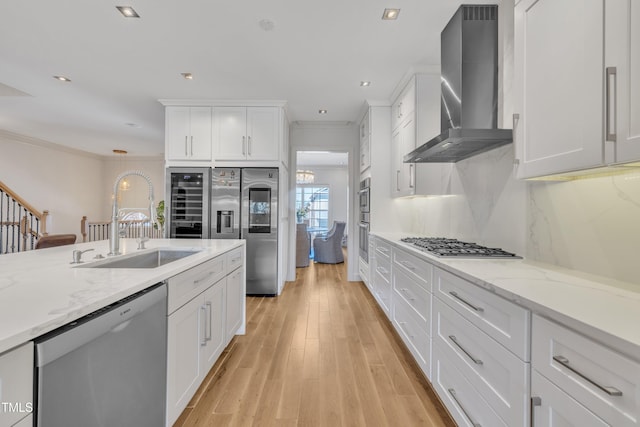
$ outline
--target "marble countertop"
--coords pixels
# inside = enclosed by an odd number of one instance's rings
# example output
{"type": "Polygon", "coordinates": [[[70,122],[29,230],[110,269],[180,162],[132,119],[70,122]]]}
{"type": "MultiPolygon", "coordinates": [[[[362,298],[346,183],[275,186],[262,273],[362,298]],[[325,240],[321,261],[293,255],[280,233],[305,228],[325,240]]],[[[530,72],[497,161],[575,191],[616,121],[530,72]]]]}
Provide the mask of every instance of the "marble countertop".
{"type": "MultiPolygon", "coordinates": [[[[107,241],[91,242],[0,256],[0,353],[24,343],[65,324],[206,261],[232,249],[244,245],[244,240],[151,239],[146,244],[147,248],[194,249],[200,252],[153,269],[135,269],[81,268],[71,264],[73,250],[95,249],[83,255],[84,265],[94,261],[93,257],[101,253],[104,257],[109,250],[107,241]]],[[[138,253],[136,239],[121,239],[120,249],[123,255],[138,253]]]]}
{"type": "Polygon", "coordinates": [[[406,234],[372,232],[372,235],[379,237],[426,260],[432,264],[544,316],[584,334],[627,355],[635,360],[640,361],[640,284],[627,283],[544,264],[532,262],[525,259],[449,259],[438,258],[399,241],[406,234]]]}

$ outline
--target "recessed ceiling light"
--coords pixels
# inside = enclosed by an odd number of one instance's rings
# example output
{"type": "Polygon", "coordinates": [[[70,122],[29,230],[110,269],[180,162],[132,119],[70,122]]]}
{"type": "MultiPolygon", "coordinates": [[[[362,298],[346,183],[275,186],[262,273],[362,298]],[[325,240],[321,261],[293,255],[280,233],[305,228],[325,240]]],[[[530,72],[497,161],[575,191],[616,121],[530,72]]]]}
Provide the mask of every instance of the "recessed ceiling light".
{"type": "Polygon", "coordinates": [[[182,78],[189,80],[193,80],[193,76],[192,73],[182,73],[180,74],[184,77],[182,78]]]}
{"type": "Polygon", "coordinates": [[[116,6],[116,7],[124,17],[129,18],[140,18],[139,14],[131,7],[129,6],[116,6]]]}
{"type": "Polygon", "coordinates": [[[130,122],[124,124],[126,125],[126,126],[134,128],[141,128],[142,126],[138,124],[130,122]]]}
{"type": "Polygon", "coordinates": [[[396,20],[399,14],[400,10],[401,9],[390,9],[388,8],[384,10],[382,18],[384,20],[396,20]]]}
{"type": "Polygon", "coordinates": [[[327,114],[327,110],[323,109],[320,109],[319,112],[319,114],[327,114]]]}
{"type": "Polygon", "coordinates": [[[360,84],[360,86],[365,87],[367,87],[371,85],[371,82],[369,81],[361,81],[360,84]]]}
{"type": "Polygon", "coordinates": [[[272,31],[273,31],[275,27],[275,23],[273,21],[266,19],[262,19],[264,20],[259,21],[259,24],[260,28],[267,32],[272,31]]]}
{"type": "Polygon", "coordinates": [[[52,77],[60,81],[66,82],[70,82],[72,81],[68,78],[64,76],[54,76],[52,77]]]}

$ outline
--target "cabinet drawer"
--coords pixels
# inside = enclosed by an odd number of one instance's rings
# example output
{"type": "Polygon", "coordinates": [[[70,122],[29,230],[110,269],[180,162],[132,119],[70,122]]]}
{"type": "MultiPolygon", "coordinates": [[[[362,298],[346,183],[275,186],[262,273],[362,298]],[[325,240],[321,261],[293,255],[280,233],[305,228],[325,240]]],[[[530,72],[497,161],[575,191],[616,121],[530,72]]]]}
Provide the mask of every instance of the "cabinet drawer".
{"type": "Polygon", "coordinates": [[[431,378],[430,366],[431,362],[431,348],[430,325],[426,324],[420,315],[401,298],[394,296],[392,299],[392,321],[397,331],[411,352],[425,374],[427,378],[431,378]]]}
{"type": "MultiPolygon", "coordinates": [[[[415,280],[402,270],[396,269],[395,264],[392,276],[393,287],[399,298],[403,298],[416,312],[421,318],[421,323],[426,326],[430,323],[431,309],[431,294],[426,290],[415,280]]],[[[426,331],[431,334],[429,327],[426,331]]]]}
{"type": "Polygon", "coordinates": [[[379,239],[376,239],[375,244],[376,259],[383,259],[390,260],[391,256],[391,245],[379,239]]]}
{"type": "Polygon", "coordinates": [[[616,352],[560,325],[538,316],[534,316],[532,330],[532,366],[556,385],[609,424],[617,426],[636,426],[640,424],[640,364],[627,358],[616,352]]]}
{"type": "Polygon", "coordinates": [[[454,309],[473,324],[479,328],[515,354],[524,361],[529,361],[529,335],[530,315],[529,311],[452,274],[438,268],[434,268],[434,294],[454,309]]]}
{"type": "Polygon", "coordinates": [[[384,279],[387,283],[391,283],[391,271],[390,264],[389,260],[382,258],[376,258],[376,265],[375,269],[377,274],[384,279]]]}
{"type": "Polygon", "coordinates": [[[361,258],[359,258],[359,260],[358,269],[361,280],[370,288],[369,271],[369,264],[368,264],[361,258]]]}
{"type": "Polygon", "coordinates": [[[0,355],[0,401],[5,405],[10,405],[15,409],[11,410],[0,406],[0,426],[10,426],[15,424],[28,414],[33,408],[33,381],[34,359],[34,349],[33,342],[29,342],[19,347],[9,351],[0,355]]]}
{"type": "Polygon", "coordinates": [[[433,350],[433,378],[432,383],[441,400],[445,405],[458,426],[471,427],[483,426],[492,427],[504,427],[508,426],[490,407],[483,398],[460,372],[457,368],[450,363],[446,355],[441,350],[438,345],[434,343],[433,350]]]}
{"type": "Polygon", "coordinates": [[[529,365],[518,358],[447,305],[436,298],[434,302],[434,342],[439,346],[449,362],[468,379],[498,415],[510,426],[528,426],[529,378],[529,365]]]}
{"type": "Polygon", "coordinates": [[[225,276],[225,256],[219,256],[168,279],[168,315],[183,305],[225,276]]]}
{"type": "Polygon", "coordinates": [[[375,277],[374,282],[375,296],[376,298],[387,315],[389,316],[391,305],[391,298],[392,288],[390,283],[379,271],[375,271],[375,277]]]}
{"type": "Polygon", "coordinates": [[[243,248],[237,248],[227,253],[226,258],[227,265],[226,266],[226,273],[228,274],[243,265],[242,264],[243,248]]]}
{"type": "Polygon", "coordinates": [[[571,426],[580,427],[608,427],[609,425],[595,415],[586,408],[578,403],[570,396],[561,390],[536,371],[532,370],[532,397],[536,398],[540,398],[540,404],[532,407],[532,426],[537,427],[571,426]]]}
{"type": "Polygon", "coordinates": [[[392,252],[393,256],[393,266],[394,270],[401,270],[411,277],[426,290],[430,292],[432,291],[432,276],[433,266],[429,263],[419,258],[400,249],[394,248],[392,252]]]}

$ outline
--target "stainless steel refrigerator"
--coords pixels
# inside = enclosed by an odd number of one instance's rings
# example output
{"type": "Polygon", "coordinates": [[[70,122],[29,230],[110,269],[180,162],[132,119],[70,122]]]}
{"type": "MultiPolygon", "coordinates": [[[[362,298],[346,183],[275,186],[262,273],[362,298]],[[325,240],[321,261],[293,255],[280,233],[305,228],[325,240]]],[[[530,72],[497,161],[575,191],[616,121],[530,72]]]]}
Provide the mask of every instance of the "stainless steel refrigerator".
{"type": "Polygon", "coordinates": [[[278,248],[278,169],[270,168],[213,168],[212,173],[211,184],[211,239],[246,239],[246,286],[248,295],[269,295],[273,296],[277,295],[278,248]]]}
{"type": "Polygon", "coordinates": [[[165,222],[166,230],[165,234],[170,238],[191,238],[198,239],[209,238],[209,217],[210,195],[209,188],[211,168],[167,168],[166,173],[166,213],[165,222]]]}

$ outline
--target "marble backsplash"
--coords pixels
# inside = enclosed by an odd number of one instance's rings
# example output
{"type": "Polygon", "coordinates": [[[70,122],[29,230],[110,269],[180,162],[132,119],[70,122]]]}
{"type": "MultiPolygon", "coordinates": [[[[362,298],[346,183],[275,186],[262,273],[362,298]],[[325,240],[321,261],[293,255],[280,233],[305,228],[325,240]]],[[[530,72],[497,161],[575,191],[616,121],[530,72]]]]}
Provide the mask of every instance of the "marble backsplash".
{"type": "Polygon", "coordinates": [[[445,183],[449,188],[446,196],[406,198],[394,200],[393,211],[399,225],[398,231],[404,233],[457,238],[503,249],[523,255],[529,259],[628,282],[640,284],[637,273],[637,264],[640,260],[640,172],[618,176],[593,178],[564,182],[520,181],[513,177],[513,146],[506,146],[471,158],[452,165],[445,183]]]}

